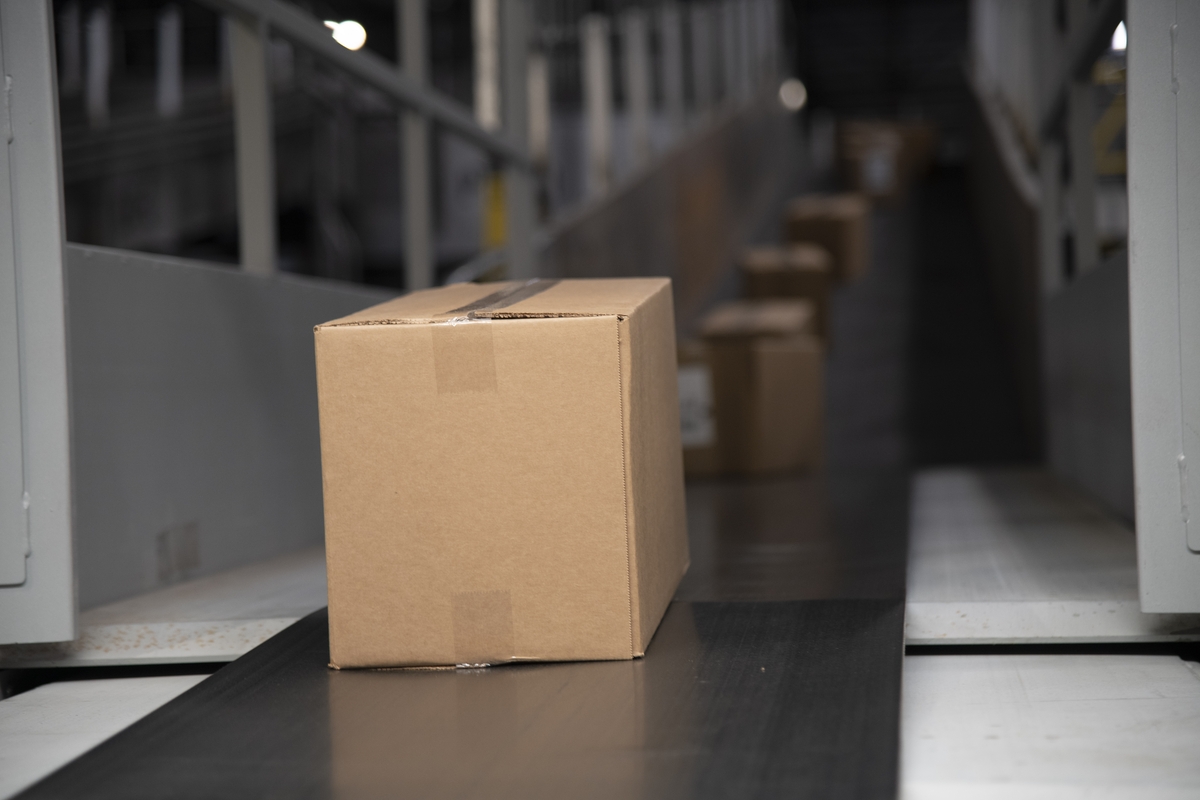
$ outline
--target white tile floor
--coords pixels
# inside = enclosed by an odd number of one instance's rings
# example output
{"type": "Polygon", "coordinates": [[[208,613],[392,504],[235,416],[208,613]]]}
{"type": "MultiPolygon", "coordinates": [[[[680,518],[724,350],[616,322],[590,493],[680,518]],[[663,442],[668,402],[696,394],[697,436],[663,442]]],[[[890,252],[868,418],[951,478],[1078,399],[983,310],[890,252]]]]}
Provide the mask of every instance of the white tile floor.
{"type": "Polygon", "coordinates": [[[58,682],[42,686],[0,702],[0,798],[10,797],[108,738],[203,680],[204,675],[186,675],[58,682]]]}
{"type": "Polygon", "coordinates": [[[1200,797],[1200,679],[1188,663],[1172,656],[1032,655],[920,655],[905,658],[902,721],[902,800],[990,800],[994,798],[1171,800],[1200,797]]]}

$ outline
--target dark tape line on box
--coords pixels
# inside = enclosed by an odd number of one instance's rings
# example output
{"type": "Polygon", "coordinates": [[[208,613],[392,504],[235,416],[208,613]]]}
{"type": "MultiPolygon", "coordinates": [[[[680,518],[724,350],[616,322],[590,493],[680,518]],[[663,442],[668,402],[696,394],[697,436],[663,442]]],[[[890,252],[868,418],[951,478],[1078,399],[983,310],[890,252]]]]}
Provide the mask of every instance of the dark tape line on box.
{"type": "Polygon", "coordinates": [[[509,591],[490,591],[459,592],[452,595],[455,662],[460,667],[481,666],[512,661],[515,654],[511,595],[509,591]]]}
{"type": "Polygon", "coordinates": [[[481,312],[493,311],[510,306],[541,293],[557,285],[560,281],[556,279],[552,280],[533,279],[523,283],[500,290],[468,304],[451,310],[445,313],[452,314],[465,314],[473,317],[481,312]]]}

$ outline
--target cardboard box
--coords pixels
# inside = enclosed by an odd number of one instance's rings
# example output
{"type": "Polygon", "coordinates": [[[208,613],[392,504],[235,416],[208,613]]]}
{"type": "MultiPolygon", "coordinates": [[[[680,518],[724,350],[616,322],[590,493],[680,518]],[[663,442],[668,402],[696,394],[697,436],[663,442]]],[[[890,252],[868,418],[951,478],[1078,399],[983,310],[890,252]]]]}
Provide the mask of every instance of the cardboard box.
{"type": "Polygon", "coordinates": [[[913,182],[923,177],[931,167],[937,143],[937,130],[932,124],[918,120],[847,120],[838,124],[838,145],[839,159],[845,180],[853,189],[865,192],[873,198],[888,201],[898,199],[913,182]]]}
{"type": "Polygon", "coordinates": [[[824,351],[819,339],[812,334],[814,313],[811,302],[803,300],[778,300],[770,301],[741,301],[716,308],[703,322],[702,331],[711,368],[717,427],[718,463],[722,472],[750,474],[819,467],[823,459],[824,351]]]}
{"type": "Polygon", "coordinates": [[[781,247],[774,246],[750,248],[744,252],[740,260],[745,295],[751,299],[802,298],[812,302],[815,309],[815,331],[827,342],[829,333],[829,295],[832,276],[832,258],[827,250],[816,244],[802,243],[781,247]]]}
{"type": "Polygon", "coordinates": [[[862,123],[843,123],[838,130],[838,156],[843,179],[848,187],[877,201],[891,202],[900,198],[907,191],[908,176],[905,172],[903,158],[903,140],[899,132],[894,127],[882,124],[862,123]]]}
{"type": "Polygon", "coordinates": [[[662,278],[465,284],[414,293],[315,329],[324,486],[331,656],[334,667],[438,666],[537,660],[629,659],[643,654],[688,564],[670,281],[662,278]]]}
{"type": "Polygon", "coordinates": [[[814,194],[793,199],[785,211],[784,238],[789,244],[812,243],[825,248],[832,258],[834,280],[840,282],[855,280],[866,272],[869,261],[869,226],[870,204],[863,195],[854,192],[828,195],[814,194]]]}
{"type": "Polygon", "coordinates": [[[685,476],[692,478],[712,477],[720,473],[717,446],[717,434],[711,369],[703,341],[686,341],[680,343],[678,353],[678,378],[681,430],[681,439],[685,476]]]}

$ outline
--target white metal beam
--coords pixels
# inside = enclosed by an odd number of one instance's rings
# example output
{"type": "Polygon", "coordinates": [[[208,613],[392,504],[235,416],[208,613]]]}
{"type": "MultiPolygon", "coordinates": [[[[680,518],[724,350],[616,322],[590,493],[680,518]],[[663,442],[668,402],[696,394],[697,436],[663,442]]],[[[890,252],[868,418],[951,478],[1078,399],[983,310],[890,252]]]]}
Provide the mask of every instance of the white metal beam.
{"type": "Polygon", "coordinates": [[[240,257],[243,269],[256,274],[272,274],[276,268],[276,228],[273,136],[270,89],[266,58],[267,30],[261,21],[232,14],[228,19],[234,102],[235,145],[237,174],[240,257]]]}
{"type": "MultiPolygon", "coordinates": [[[[64,233],[60,146],[55,72],[52,5],[50,0],[0,0],[0,46],[3,62],[2,91],[8,116],[0,142],[7,150],[7,179],[0,186],[6,202],[0,204],[0,226],[6,216],[13,232],[3,240],[11,249],[12,285],[15,290],[18,370],[13,375],[11,358],[0,363],[0,385],[19,385],[21,440],[14,440],[9,431],[0,435],[0,461],[21,463],[23,490],[15,499],[10,478],[3,481],[0,524],[13,524],[12,502],[20,503],[28,528],[26,574],[21,585],[0,587],[0,643],[63,641],[73,639],[77,631],[72,532],[72,507],[65,287],[63,263],[64,233]]],[[[11,396],[1,401],[11,415],[11,396]]]]}
{"type": "MultiPolygon", "coordinates": [[[[429,124],[425,117],[413,110],[401,113],[401,139],[405,248],[406,288],[411,291],[427,288],[434,284],[433,228],[431,206],[429,155],[429,124]]],[[[401,45],[400,59],[403,72],[415,85],[424,87],[427,82],[427,56],[426,49],[427,25],[425,0],[397,0],[396,15],[399,28],[397,40],[401,45]]]]}

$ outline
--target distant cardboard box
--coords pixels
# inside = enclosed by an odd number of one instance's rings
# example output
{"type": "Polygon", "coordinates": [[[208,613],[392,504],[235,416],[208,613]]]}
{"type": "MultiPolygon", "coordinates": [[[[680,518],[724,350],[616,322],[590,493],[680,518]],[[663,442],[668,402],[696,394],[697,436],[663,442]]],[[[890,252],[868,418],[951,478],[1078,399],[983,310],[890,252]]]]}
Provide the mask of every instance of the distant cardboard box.
{"type": "Polygon", "coordinates": [[[809,243],[819,245],[829,252],[832,258],[834,279],[840,282],[856,280],[866,272],[870,258],[869,239],[870,203],[863,194],[853,193],[811,194],[796,198],[789,203],[785,211],[784,226],[784,240],[790,244],[809,243]]]}
{"type": "Polygon", "coordinates": [[[671,289],[667,279],[622,279],[460,285],[414,293],[315,329],[324,488],[332,667],[369,667],[472,665],[534,660],[627,659],[643,655],[688,564],[671,289]]]}
{"type": "Polygon", "coordinates": [[[832,277],[832,257],[826,249],[816,244],[802,243],[784,246],[763,246],[750,248],[744,251],[739,262],[742,274],[744,293],[749,299],[769,299],[794,298],[807,299],[813,303],[815,312],[815,327],[817,334],[827,341],[829,333],[829,296],[832,277]]]}
{"type": "Polygon", "coordinates": [[[712,374],[704,344],[699,341],[686,341],[679,344],[678,382],[680,406],[681,434],[685,475],[691,478],[710,477],[720,474],[717,445],[717,435],[712,374]]]}
{"type": "Polygon", "coordinates": [[[852,189],[865,193],[873,199],[888,202],[900,199],[912,184],[927,173],[932,163],[937,141],[936,128],[930,123],[918,120],[843,120],[838,125],[838,152],[843,177],[852,189]]]}
{"type": "Polygon", "coordinates": [[[814,306],[807,300],[773,300],[769,301],[739,301],[718,307],[703,321],[702,330],[711,374],[716,422],[716,459],[721,473],[750,474],[820,467],[823,457],[824,349],[814,333],[814,306]]]}

